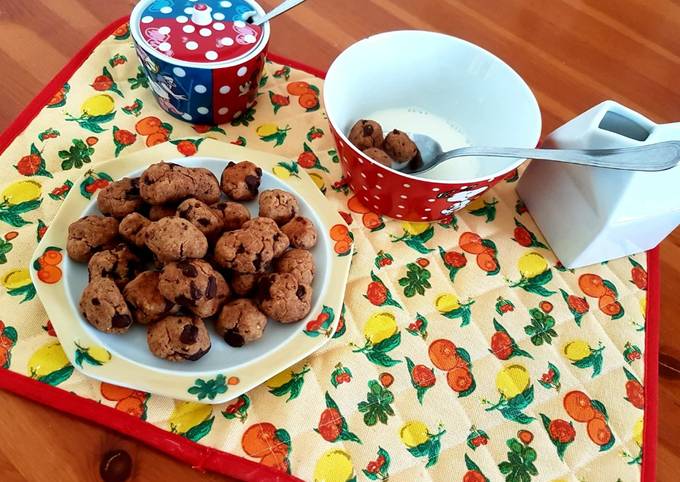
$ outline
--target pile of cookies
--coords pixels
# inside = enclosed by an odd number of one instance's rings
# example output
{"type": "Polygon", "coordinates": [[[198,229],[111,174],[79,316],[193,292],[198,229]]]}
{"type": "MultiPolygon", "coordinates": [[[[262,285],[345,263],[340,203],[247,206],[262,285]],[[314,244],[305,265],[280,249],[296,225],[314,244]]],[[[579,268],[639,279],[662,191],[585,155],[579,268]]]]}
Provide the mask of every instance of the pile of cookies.
{"type": "Polygon", "coordinates": [[[393,164],[399,165],[419,160],[419,151],[417,146],[407,134],[395,128],[384,137],[382,127],[377,121],[363,119],[356,122],[351,129],[348,138],[352,144],[369,157],[381,164],[391,168],[393,164]]]}
{"type": "Polygon", "coordinates": [[[68,229],[67,252],[72,260],[88,264],[89,282],[81,295],[80,310],[90,325],[106,333],[126,333],[134,323],[146,325],[149,348],[154,355],[172,361],[197,360],[208,352],[212,344],[205,323],[213,323],[218,334],[231,346],[240,347],[261,337],[269,319],[282,323],[292,323],[302,319],[310,312],[315,264],[310,250],[317,242],[317,232],[312,221],[299,215],[299,202],[290,192],[275,189],[259,192],[262,172],[254,163],[245,161],[237,163],[230,162],[222,173],[220,183],[210,170],[160,162],[152,165],[138,178],[124,178],[111,184],[99,193],[97,205],[103,215],[86,216],[72,223],[68,229]],[[258,198],[260,216],[253,219],[244,203],[258,198]]]}

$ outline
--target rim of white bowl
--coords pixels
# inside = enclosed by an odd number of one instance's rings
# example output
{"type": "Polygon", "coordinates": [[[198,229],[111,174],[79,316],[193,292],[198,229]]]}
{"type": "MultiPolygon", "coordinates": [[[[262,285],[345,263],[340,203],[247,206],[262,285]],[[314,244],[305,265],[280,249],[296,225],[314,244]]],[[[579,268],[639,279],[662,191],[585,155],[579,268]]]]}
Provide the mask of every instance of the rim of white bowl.
{"type": "Polygon", "coordinates": [[[491,180],[518,167],[528,159],[519,159],[505,168],[488,175],[472,178],[467,178],[455,180],[435,179],[429,179],[402,172],[383,165],[368,157],[351,143],[344,132],[334,123],[332,115],[328,109],[327,97],[331,89],[327,88],[329,81],[333,82],[334,67],[336,69],[339,60],[364,47],[369,40],[380,37],[387,37],[403,35],[430,36],[451,39],[483,53],[509,70],[511,76],[514,76],[520,86],[526,89],[530,96],[537,120],[535,136],[536,140],[533,145],[519,146],[514,147],[535,148],[540,140],[542,125],[541,111],[534,93],[524,79],[507,63],[491,52],[469,41],[447,34],[421,30],[397,30],[381,33],[364,38],[353,44],[336,57],[327,72],[324,83],[324,103],[328,120],[334,129],[348,146],[364,159],[380,168],[388,170],[410,180],[436,184],[466,184],[491,180]]]}
{"type": "MultiPolygon", "coordinates": [[[[247,62],[260,55],[269,43],[270,31],[270,23],[268,21],[263,24],[263,34],[257,46],[251,51],[246,54],[236,58],[224,61],[216,62],[193,62],[172,58],[152,48],[145,39],[141,36],[140,25],[140,17],[144,9],[155,0],[142,0],[134,7],[130,16],[129,23],[130,30],[135,44],[147,52],[147,54],[162,60],[171,65],[182,67],[205,69],[211,70],[236,66],[247,62]]],[[[244,0],[248,3],[256,10],[259,15],[263,15],[267,12],[254,0],[244,0]]]]}

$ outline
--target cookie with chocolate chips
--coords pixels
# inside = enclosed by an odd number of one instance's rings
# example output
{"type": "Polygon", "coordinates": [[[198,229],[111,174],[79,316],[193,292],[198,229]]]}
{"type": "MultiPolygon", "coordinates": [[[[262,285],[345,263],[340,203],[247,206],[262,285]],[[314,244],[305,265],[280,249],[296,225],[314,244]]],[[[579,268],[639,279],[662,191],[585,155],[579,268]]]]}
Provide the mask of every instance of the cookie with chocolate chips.
{"type": "Polygon", "coordinates": [[[257,299],[259,308],[265,315],[274,320],[283,323],[292,323],[302,319],[311,311],[312,288],[308,285],[300,282],[292,273],[273,273],[262,276],[258,282],[258,290],[257,299]]]}
{"type": "Polygon", "coordinates": [[[224,170],[221,177],[221,190],[231,199],[237,201],[250,201],[257,197],[262,175],[262,170],[253,163],[249,161],[242,161],[235,164],[232,160],[224,170]]]}
{"type": "Polygon", "coordinates": [[[112,279],[119,288],[123,289],[134,276],[140,264],[140,260],[130,249],[126,244],[122,243],[115,247],[95,253],[90,259],[88,263],[88,268],[89,280],[104,277],[112,279]]]}
{"type": "Polygon", "coordinates": [[[220,235],[223,229],[223,214],[213,209],[203,202],[193,198],[189,198],[180,203],[177,209],[177,215],[181,218],[188,220],[191,223],[205,235],[208,240],[213,240],[220,235]]]}
{"type": "Polygon", "coordinates": [[[125,178],[111,183],[99,192],[97,199],[97,206],[103,214],[112,216],[118,219],[122,219],[129,214],[140,210],[144,203],[140,196],[139,185],[139,178],[125,178]]]}
{"type": "Polygon", "coordinates": [[[87,262],[95,252],[115,244],[115,240],[118,234],[119,221],[116,218],[93,215],[89,215],[82,218],[70,224],[68,229],[67,252],[70,258],[78,262],[87,262]]]}
{"type": "Polygon", "coordinates": [[[274,270],[278,273],[289,273],[296,277],[299,282],[304,284],[311,285],[315,274],[315,265],[313,257],[309,251],[302,249],[290,249],[283,254],[280,258],[276,259],[274,270]]]}
{"type": "Polygon", "coordinates": [[[241,228],[244,223],[250,219],[250,213],[246,207],[242,204],[237,202],[220,202],[213,205],[212,208],[219,211],[222,215],[223,219],[223,227],[224,231],[232,231],[241,228]]]}
{"type": "Polygon", "coordinates": [[[290,192],[278,189],[264,190],[259,197],[259,216],[271,218],[280,226],[284,225],[294,217],[298,215],[300,209],[297,199],[290,192]]]}
{"type": "Polygon", "coordinates": [[[289,245],[288,239],[270,219],[268,224],[260,218],[256,218],[245,223],[242,229],[227,232],[222,235],[215,245],[215,261],[223,268],[232,270],[238,273],[260,273],[266,271],[275,257],[280,255],[289,245]]]}
{"type": "Polygon", "coordinates": [[[187,198],[193,197],[209,204],[217,202],[220,196],[219,184],[212,172],[204,168],[189,168],[171,163],[159,162],[148,167],[141,176],[139,186],[141,198],[148,203],[154,205],[178,203],[187,198]]]}
{"type": "Polygon", "coordinates": [[[167,264],[163,269],[159,278],[158,289],[165,298],[191,311],[199,317],[208,317],[216,314],[229,295],[229,288],[222,275],[218,272],[205,260],[193,259],[167,264]]]}
{"type": "Polygon", "coordinates": [[[146,241],[145,228],[151,224],[151,221],[141,214],[135,212],[127,215],[120,222],[118,229],[118,231],[122,238],[129,242],[131,244],[138,248],[144,247],[146,241]]]}
{"type": "Polygon", "coordinates": [[[191,316],[169,315],[147,326],[147,341],[150,351],[157,357],[174,362],[178,362],[186,360],[195,361],[204,356],[211,348],[210,336],[204,323],[199,317],[191,316]]]}
{"type": "Polygon", "coordinates": [[[158,288],[160,273],[155,271],[144,271],[138,275],[126,285],[123,291],[123,296],[129,306],[131,312],[135,321],[141,324],[148,324],[161,318],[175,310],[176,306],[174,303],[166,299],[160,292],[158,288]]]}
{"type": "Polygon", "coordinates": [[[166,262],[192,258],[202,258],[206,255],[208,247],[208,240],[202,232],[187,220],[177,217],[167,217],[152,223],[145,229],[146,245],[161,262],[166,262]]]}
{"type": "Polygon", "coordinates": [[[297,216],[281,227],[281,231],[289,238],[290,244],[293,248],[310,249],[316,245],[317,239],[317,234],[316,229],[312,221],[305,217],[297,216]]]}
{"type": "Polygon", "coordinates": [[[374,147],[379,149],[383,143],[383,131],[381,125],[375,121],[362,119],[356,122],[351,129],[348,138],[350,142],[360,150],[374,147]]]}
{"type": "Polygon", "coordinates": [[[238,299],[224,305],[216,322],[215,327],[217,332],[230,346],[239,347],[247,343],[253,342],[261,337],[267,324],[267,317],[261,312],[253,301],[249,299],[238,299]]]}
{"type": "Polygon", "coordinates": [[[89,282],[82,293],[79,305],[81,313],[90,324],[100,331],[108,333],[125,333],[132,324],[132,318],[128,307],[117,285],[110,278],[98,277],[89,282]]]}

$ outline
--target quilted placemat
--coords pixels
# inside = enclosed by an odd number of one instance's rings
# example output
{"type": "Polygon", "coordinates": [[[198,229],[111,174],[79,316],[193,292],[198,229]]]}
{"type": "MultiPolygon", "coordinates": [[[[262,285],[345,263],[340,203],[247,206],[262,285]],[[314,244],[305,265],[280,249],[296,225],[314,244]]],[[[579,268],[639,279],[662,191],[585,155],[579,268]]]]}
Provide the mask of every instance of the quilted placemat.
{"type": "MultiPolygon", "coordinates": [[[[0,138],[0,194],[0,277],[3,312],[0,330],[0,386],[132,435],[196,466],[250,480],[293,479],[326,481],[377,480],[408,481],[417,480],[512,481],[557,480],[588,481],[653,479],[656,402],[657,259],[652,252],[648,284],[647,255],[642,254],[578,270],[565,270],[550,250],[514,190],[515,174],[452,218],[437,224],[399,222],[382,218],[358,202],[344,182],[321,104],[300,103],[298,86],[323,92],[323,80],[285,61],[268,63],[257,104],[231,124],[211,127],[175,121],[157,107],[136,58],[126,23],[119,21],[98,35],[0,138]],[[30,282],[27,262],[66,194],[90,197],[112,180],[97,170],[97,162],[163,142],[179,156],[199,155],[205,137],[280,154],[282,160],[276,174],[285,178],[306,170],[347,221],[332,233],[338,255],[355,248],[340,329],[323,349],[231,403],[213,406],[200,403],[228,380],[200,384],[196,402],[180,402],[87,379],[69,364],[30,282]]],[[[108,353],[84,349],[76,356],[80,364],[106,364],[108,353]]],[[[59,282],[58,260],[45,259],[44,282],[59,282]]],[[[305,328],[311,337],[323,331],[323,320],[312,320],[305,328]]]]}

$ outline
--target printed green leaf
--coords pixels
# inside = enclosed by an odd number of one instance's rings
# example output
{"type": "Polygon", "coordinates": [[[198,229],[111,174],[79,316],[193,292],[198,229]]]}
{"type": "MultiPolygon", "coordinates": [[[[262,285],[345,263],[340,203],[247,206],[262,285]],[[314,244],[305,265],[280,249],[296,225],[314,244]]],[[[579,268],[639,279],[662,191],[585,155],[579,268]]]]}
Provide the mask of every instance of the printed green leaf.
{"type": "Polygon", "coordinates": [[[210,431],[212,427],[214,420],[214,415],[188,430],[187,432],[181,435],[190,440],[196,442],[206,436],[210,431]]]}

